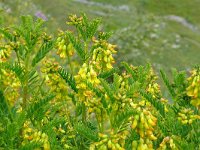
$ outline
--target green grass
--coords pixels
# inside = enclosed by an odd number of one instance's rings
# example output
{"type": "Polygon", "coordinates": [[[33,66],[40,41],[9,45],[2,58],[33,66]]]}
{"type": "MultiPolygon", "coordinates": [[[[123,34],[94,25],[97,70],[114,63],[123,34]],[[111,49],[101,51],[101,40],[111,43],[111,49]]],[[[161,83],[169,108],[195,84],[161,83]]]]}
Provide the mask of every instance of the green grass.
{"type": "Polygon", "coordinates": [[[172,14],[184,17],[185,18],[189,21],[199,26],[200,26],[200,16],[198,12],[199,7],[200,5],[200,1],[198,0],[138,0],[138,1],[145,11],[155,13],[153,14],[160,15],[172,14]]]}
{"type": "MultiPolygon", "coordinates": [[[[182,17],[195,26],[200,27],[200,16],[198,12],[200,4],[200,0],[136,0],[123,0],[118,1],[114,0],[87,0],[90,2],[95,2],[99,4],[95,5],[88,5],[70,0],[58,0],[54,1],[48,0],[31,0],[35,5],[46,14],[51,16],[47,26],[50,30],[55,32],[58,28],[67,29],[66,20],[68,15],[72,14],[76,14],[78,15],[83,12],[87,14],[91,18],[102,17],[102,28],[106,31],[110,31],[114,33],[113,35],[112,42],[120,47],[118,56],[120,60],[127,60],[135,65],[140,65],[149,62],[156,65],[155,69],[159,69],[158,65],[168,71],[172,68],[184,69],[200,63],[200,55],[199,51],[200,47],[200,33],[192,31],[179,23],[163,19],[164,16],[171,15],[176,15],[182,17]],[[145,36],[149,36],[148,34],[149,30],[153,30],[152,27],[148,27],[148,24],[161,24],[164,22],[166,26],[158,31],[159,39],[147,39],[150,45],[148,49],[140,44],[139,47],[134,47],[135,42],[133,40],[134,37],[145,36]],[[180,48],[174,49],[173,50],[172,45],[175,41],[175,35],[179,35],[181,37],[180,48]],[[120,35],[117,35],[118,32],[128,27],[132,28],[139,23],[139,27],[135,31],[129,30],[120,35]],[[117,8],[122,5],[125,5],[129,7],[129,11],[113,9],[110,6],[117,8]],[[140,55],[136,57],[132,57],[134,49],[139,49],[140,55]],[[163,40],[168,40],[170,44],[163,46],[163,40]],[[142,21],[140,19],[146,17],[151,19],[142,21]],[[102,6],[106,4],[106,8],[102,6]],[[153,16],[152,19],[148,16],[153,16]],[[152,54],[153,50],[155,54],[152,54]],[[129,55],[129,58],[125,57],[129,55]]],[[[5,2],[14,7],[13,3],[9,0],[5,2]]]]}

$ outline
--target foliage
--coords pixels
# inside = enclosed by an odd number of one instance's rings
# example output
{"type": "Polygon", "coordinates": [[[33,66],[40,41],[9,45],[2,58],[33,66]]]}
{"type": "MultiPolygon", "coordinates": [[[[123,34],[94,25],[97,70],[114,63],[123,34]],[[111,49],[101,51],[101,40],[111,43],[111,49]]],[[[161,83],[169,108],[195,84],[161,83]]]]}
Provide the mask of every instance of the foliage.
{"type": "Polygon", "coordinates": [[[110,33],[98,32],[99,19],[95,19],[91,21],[83,14],[80,18],[75,15],[70,16],[67,24],[71,25],[76,29],[69,31],[59,31],[58,36],[54,38],[43,31],[43,20],[35,20],[30,16],[22,16],[20,25],[0,29],[1,36],[0,43],[0,127],[0,149],[68,149],[77,150],[81,149],[100,150],[114,150],[135,149],[139,150],[156,149],[160,150],[169,149],[200,149],[199,136],[200,116],[199,112],[200,104],[200,72],[199,67],[194,68],[188,77],[185,72],[174,71],[173,78],[173,82],[169,80],[165,73],[161,71],[162,78],[172,96],[170,101],[163,97],[157,80],[158,76],[154,72],[151,65],[141,66],[132,66],[125,62],[121,63],[120,69],[114,66],[115,61],[114,54],[116,54],[116,45],[111,44],[107,41],[110,33]],[[60,64],[55,60],[60,56],[60,64]],[[63,66],[62,61],[66,62],[63,66]]]}

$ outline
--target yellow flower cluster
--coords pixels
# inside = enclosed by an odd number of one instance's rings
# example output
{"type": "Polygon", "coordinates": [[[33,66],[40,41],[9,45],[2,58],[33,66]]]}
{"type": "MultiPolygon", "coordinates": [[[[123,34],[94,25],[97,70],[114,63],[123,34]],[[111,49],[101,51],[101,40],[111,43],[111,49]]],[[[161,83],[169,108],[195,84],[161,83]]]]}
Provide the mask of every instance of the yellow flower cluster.
{"type": "Polygon", "coordinates": [[[169,148],[173,150],[178,150],[178,149],[175,144],[172,137],[165,137],[159,146],[161,146],[157,149],[160,150],[167,150],[169,148]]]}
{"type": "Polygon", "coordinates": [[[157,83],[151,83],[153,84],[149,84],[147,89],[147,93],[148,91],[152,96],[154,98],[160,99],[161,96],[160,87],[157,83]]]}
{"type": "Polygon", "coordinates": [[[69,21],[66,23],[70,25],[76,25],[74,26],[81,25],[83,24],[83,17],[78,17],[75,15],[70,15],[69,17],[69,21]]]}
{"type": "Polygon", "coordinates": [[[96,112],[94,113],[96,113],[96,117],[99,122],[102,118],[101,119],[101,114],[104,113],[102,112],[106,110],[101,109],[102,107],[101,99],[97,97],[93,96],[95,97],[90,98],[92,99],[86,100],[85,104],[88,106],[88,113],[96,112]]]}
{"type": "Polygon", "coordinates": [[[63,31],[60,31],[59,36],[56,41],[56,48],[58,49],[57,53],[60,57],[61,58],[66,58],[68,56],[72,56],[74,53],[74,49],[72,43],[69,42],[67,38],[67,37],[63,31]]]}
{"type": "Polygon", "coordinates": [[[197,70],[192,70],[191,74],[192,72],[192,74],[188,79],[189,85],[187,89],[187,95],[191,97],[192,98],[191,103],[193,105],[196,107],[200,107],[200,70],[195,69],[197,70]]]}
{"type": "Polygon", "coordinates": [[[10,46],[12,50],[17,51],[19,48],[21,43],[19,42],[10,42],[9,45],[10,46]]]}
{"type": "Polygon", "coordinates": [[[151,140],[147,139],[140,138],[137,142],[137,140],[132,141],[132,150],[153,150],[153,144],[151,140]]]}
{"type": "Polygon", "coordinates": [[[97,99],[95,100],[93,96],[94,96],[94,92],[88,88],[87,83],[91,84],[93,87],[97,87],[100,83],[100,81],[97,77],[97,73],[96,72],[91,64],[88,64],[84,63],[82,67],[80,69],[78,73],[75,77],[75,79],[78,91],[78,94],[80,98],[80,100],[84,102],[86,106],[90,106],[90,107],[94,105],[98,105],[97,101],[99,100],[97,99]]]}
{"type": "Polygon", "coordinates": [[[157,139],[153,133],[155,127],[157,122],[157,118],[153,116],[149,110],[145,109],[138,113],[140,114],[135,115],[133,119],[133,121],[131,127],[132,129],[136,129],[136,130],[139,134],[141,138],[147,137],[148,138],[151,140],[155,140],[157,139]]]}
{"type": "Polygon", "coordinates": [[[56,97],[54,97],[58,100],[62,100],[65,99],[65,100],[69,98],[68,95],[67,90],[68,92],[68,87],[64,80],[59,76],[59,74],[54,73],[57,72],[57,71],[59,67],[58,63],[53,59],[48,59],[50,60],[44,60],[43,63],[43,68],[41,70],[44,74],[45,72],[45,80],[46,84],[50,87],[50,92],[52,93],[56,93],[56,97]]]}
{"type": "MultiPolygon", "coordinates": [[[[11,59],[11,55],[12,51],[18,51],[18,50],[20,46],[21,43],[21,45],[24,44],[24,40],[22,39],[17,39],[19,40],[15,42],[13,41],[7,42],[4,38],[3,40],[4,36],[5,35],[0,35],[0,40],[1,40],[2,37],[2,41],[0,41],[0,47],[1,48],[3,48],[0,51],[0,62],[4,62],[8,60],[10,57],[11,59]]],[[[20,36],[14,31],[13,30],[12,35],[15,37],[13,38],[17,38],[20,36]]],[[[4,29],[7,30],[9,29],[4,29]]]]}
{"type": "Polygon", "coordinates": [[[61,143],[66,149],[70,149],[72,147],[67,144],[67,140],[72,139],[73,139],[75,135],[74,136],[73,130],[75,129],[70,129],[67,124],[66,122],[65,126],[66,124],[67,129],[64,129],[64,127],[62,127],[60,123],[59,127],[53,127],[53,130],[56,132],[57,136],[58,137],[59,137],[61,143]]]}
{"type": "Polygon", "coordinates": [[[93,40],[95,44],[94,43],[94,48],[92,58],[92,62],[93,62],[95,67],[99,70],[105,70],[103,71],[109,70],[113,68],[112,64],[116,62],[115,61],[112,55],[116,53],[116,49],[115,51],[116,46],[106,42],[107,41],[101,40],[97,40],[93,39],[93,40]]]}
{"type": "Polygon", "coordinates": [[[4,38],[4,34],[0,34],[0,40],[3,40],[4,38]]]}
{"type": "Polygon", "coordinates": [[[120,76],[119,80],[118,81],[119,85],[120,83],[120,87],[116,94],[114,96],[116,99],[121,101],[122,102],[126,102],[126,93],[125,93],[127,88],[126,87],[128,84],[127,85],[125,80],[123,80],[125,79],[120,76]]]}
{"type": "Polygon", "coordinates": [[[193,122],[194,121],[198,119],[200,119],[200,116],[198,115],[194,115],[194,111],[192,109],[188,108],[184,108],[180,110],[182,111],[178,113],[178,120],[181,121],[182,124],[192,124],[193,122]]]}
{"type": "Polygon", "coordinates": [[[43,132],[37,130],[30,127],[30,122],[28,121],[27,120],[24,124],[23,128],[22,135],[23,140],[22,145],[24,145],[28,142],[39,142],[43,144],[42,148],[45,150],[50,150],[50,144],[48,140],[48,136],[44,133],[41,133],[43,132]]]}
{"type": "Polygon", "coordinates": [[[7,101],[8,101],[10,106],[14,106],[20,95],[19,93],[20,87],[21,85],[19,80],[16,76],[12,71],[4,70],[5,69],[0,69],[0,88],[6,89],[4,91],[4,93],[5,97],[7,101]]]}
{"type": "MultiPolygon", "coordinates": [[[[116,100],[114,104],[112,104],[110,103],[108,107],[112,107],[113,112],[114,111],[118,111],[122,110],[125,106],[130,105],[130,104],[132,101],[132,99],[128,97],[127,96],[127,90],[129,90],[128,79],[130,76],[124,72],[122,75],[122,76],[117,75],[118,77],[118,81],[117,81],[119,85],[119,89],[113,94],[113,96],[116,100]]],[[[108,102],[110,101],[110,97],[106,94],[105,93],[105,98],[108,102]]]]}
{"type": "MultiPolygon", "coordinates": [[[[3,46],[3,47],[0,51],[0,64],[1,62],[5,62],[10,58],[11,54],[11,51],[12,49],[10,45],[7,45],[3,46]]],[[[1,48],[1,44],[0,46],[1,48]]]]}
{"type": "Polygon", "coordinates": [[[51,35],[47,35],[47,33],[45,32],[42,33],[42,38],[44,42],[47,42],[51,40],[52,38],[52,36],[51,35]]]}
{"type": "Polygon", "coordinates": [[[160,87],[156,81],[158,78],[155,74],[154,70],[153,69],[152,67],[149,71],[149,75],[148,73],[146,81],[147,80],[149,82],[150,82],[147,86],[146,91],[151,94],[154,99],[161,99],[161,94],[162,96],[161,92],[160,87]]]}
{"type": "Polygon", "coordinates": [[[127,136],[129,133],[128,131],[124,131],[116,133],[113,132],[115,131],[110,131],[109,135],[101,133],[99,133],[99,138],[102,139],[98,142],[91,144],[90,149],[91,150],[96,150],[94,149],[103,150],[125,150],[124,148],[125,144],[125,140],[127,136]]]}
{"type": "MultiPolygon", "coordinates": [[[[0,89],[1,87],[4,91],[5,98],[6,98],[10,106],[14,106],[15,103],[18,99],[20,95],[19,94],[20,82],[18,78],[16,76],[14,72],[3,69],[0,69],[0,89]]],[[[2,42],[0,42],[0,46],[2,49],[0,51],[0,63],[6,62],[11,56],[12,50],[20,44],[18,42],[16,43],[11,42],[11,43],[5,45],[3,44],[4,42],[3,37],[4,39],[4,35],[0,34],[0,40],[2,40],[2,42]]]]}
{"type": "Polygon", "coordinates": [[[168,110],[169,102],[167,99],[162,98],[161,97],[160,102],[164,104],[164,108],[165,112],[166,112],[170,111],[168,110]]]}
{"type": "Polygon", "coordinates": [[[138,104],[131,103],[131,105],[135,110],[136,108],[137,114],[133,117],[129,118],[129,119],[131,122],[131,128],[136,130],[136,131],[140,136],[140,140],[138,141],[133,141],[132,145],[132,149],[141,149],[141,150],[153,149],[153,141],[157,140],[157,138],[154,134],[156,127],[155,129],[157,122],[157,118],[153,116],[151,108],[149,103],[145,102],[145,100],[141,100],[138,104]]]}

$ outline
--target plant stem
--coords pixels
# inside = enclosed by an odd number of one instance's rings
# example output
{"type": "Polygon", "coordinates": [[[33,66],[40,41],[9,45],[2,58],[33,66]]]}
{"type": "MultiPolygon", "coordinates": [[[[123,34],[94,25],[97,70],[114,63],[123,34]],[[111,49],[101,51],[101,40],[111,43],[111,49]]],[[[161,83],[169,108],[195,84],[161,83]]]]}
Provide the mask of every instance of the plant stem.
{"type": "Polygon", "coordinates": [[[82,122],[85,123],[86,123],[86,107],[84,103],[82,101],[82,122]]]}
{"type": "Polygon", "coordinates": [[[98,115],[96,113],[96,118],[98,122],[99,131],[102,133],[104,132],[103,123],[103,115],[101,110],[100,119],[98,119],[98,115]]]}
{"type": "Polygon", "coordinates": [[[73,71],[73,65],[71,64],[71,60],[69,54],[67,57],[70,68],[72,76],[73,74],[74,76],[73,71]]]}
{"type": "Polygon", "coordinates": [[[27,56],[25,60],[25,78],[23,86],[23,101],[22,108],[25,108],[26,106],[28,94],[28,81],[29,67],[29,63],[30,59],[29,61],[30,56],[28,53],[27,56]]]}
{"type": "Polygon", "coordinates": [[[19,55],[17,51],[16,54],[19,65],[21,65],[19,55]]]}

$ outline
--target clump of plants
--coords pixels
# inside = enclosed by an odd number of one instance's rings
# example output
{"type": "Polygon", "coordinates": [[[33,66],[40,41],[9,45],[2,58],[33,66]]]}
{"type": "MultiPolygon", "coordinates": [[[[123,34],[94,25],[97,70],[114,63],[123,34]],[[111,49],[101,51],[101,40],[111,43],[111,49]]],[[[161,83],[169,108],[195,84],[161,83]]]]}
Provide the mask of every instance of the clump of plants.
{"type": "Polygon", "coordinates": [[[162,96],[159,85],[157,81],[158,76],[154,72],[151,65],[141,66],[133,66],[123,61],[118,69],[115,65],[115,58],[114,56],[117,52],[116,45],[110,44],[108,41],[110,33],[98,31],[98,27],[100,23],[99,19],[90,20],[84,15],[78,17],[75,15],[71,15],[66,23],[74,28],[66,31],[59,31],[57,38],[47,34],[43,28],[44,23],[41,19],[35,20],[29,16],[23,16],[19,25],[13,26],[6,28],[1,27],[0,32],[0,141],[0,149],[42,149],[46,150],[55,149],[65,149],[78,150],[82,149],[97,150],[145,150],[156,149],[160,150],[171,149],[175,150],[182,149],[199,149],[200,136],[199,135],[200,117],[199,113],[200,103],[200,67],[194,68],[189,76],[184,72],[175,71],[173,75],[173,80],[170,82],[165,73],[161,69],[161,76],[171,96],[170,101],[162,96]]]}

